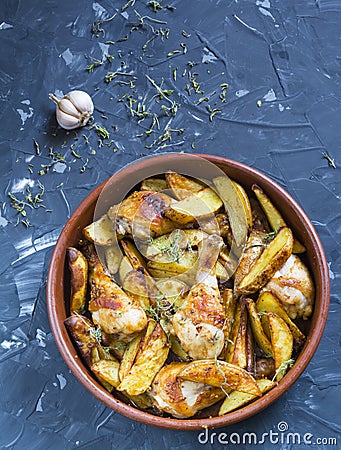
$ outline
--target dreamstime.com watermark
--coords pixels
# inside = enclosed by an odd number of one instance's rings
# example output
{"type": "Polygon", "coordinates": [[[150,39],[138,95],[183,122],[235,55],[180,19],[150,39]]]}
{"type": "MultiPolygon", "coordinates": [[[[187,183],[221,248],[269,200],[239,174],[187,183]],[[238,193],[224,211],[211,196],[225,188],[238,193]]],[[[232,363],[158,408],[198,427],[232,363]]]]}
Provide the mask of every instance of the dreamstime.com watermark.
{"type": "Polygon", "coordinates": [[[316,437],[310,433],[306,433],[302,434],[297,432],[290,432],[288,422],[282,421],[277,424],[277,431],[270,430],[269,432],[258,433],[252,432],[245,432],[241,433],[235,432],[228,434],[224,432],[218,432],[212,431],[207,428],[205,430],[198,434],[198,442],[201,444],[211,444],[234,445],[246,444],[251,445],[260,445],[268,443],[276,445],[277,444],[283,444],[287,445],[294,444],[298,445],[302,444],[309,445],[326,445],[337,446],[337,437],[316,437]]]}

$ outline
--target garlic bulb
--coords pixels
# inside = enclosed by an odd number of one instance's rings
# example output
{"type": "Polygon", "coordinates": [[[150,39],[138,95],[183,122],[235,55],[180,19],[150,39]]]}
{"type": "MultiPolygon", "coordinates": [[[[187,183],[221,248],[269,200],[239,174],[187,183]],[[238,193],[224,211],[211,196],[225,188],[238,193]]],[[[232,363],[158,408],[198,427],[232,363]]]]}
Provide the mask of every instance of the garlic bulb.
{"type": "Polygon", "coordinates": [[[59,125],[66,130],[71,130],[80,127],[85,126],[88,122],[94,110],[94,106],[91,97],[85,91],[75,90],[70,92],[61,98],[57,98],[54,94],[50,93],[48,97],[56,103],[56,118],[59,125]]]}

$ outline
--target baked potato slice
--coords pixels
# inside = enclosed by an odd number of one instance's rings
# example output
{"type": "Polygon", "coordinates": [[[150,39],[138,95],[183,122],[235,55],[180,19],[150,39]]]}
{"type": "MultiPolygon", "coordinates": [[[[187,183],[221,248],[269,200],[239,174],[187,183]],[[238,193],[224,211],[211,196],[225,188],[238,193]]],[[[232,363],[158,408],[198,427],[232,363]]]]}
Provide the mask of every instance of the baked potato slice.
{"type": "Polygon", "coordinates": [[[253,335],[259,347],[264,353],[267,357],[273,357],[273,351],[271,343],[268,339],[265,333],[259,316],[254,302],[251,298],[246,298],[245,301],[247,308],[249,314],[250,322],[252,329],[253,335]]]}
{"type": "Polygon", "coordinates": [[[113,275],[115,275],[119,270],[121,262],[123,255],[119,245],[115,244],[111,246],[106,248],[105,252],[105,256],[106,266],[109,272],[113,275]]]}
{"type": "MultiPolygon", "coordinates": [[[[271,312],[276,314],[284,320],[288,326],[297,344],[302,345],[305,340],[305,336],[297,326],[290,318],[276,297],[271,292],[267,291],[261,294],[258,299],[256,303],[256,310],[260,313],[264,313],[271,312]]],[[[267,336],[270,337],[270,335],[267,336]]]]}
{"type": "Polygon", "coordinates": [[[115,360],[100,360],[91,365],[91,371],[101,380],[103,380],[108,383],[112,386],[116,388],[120,382],[119,373],[120,363],[115,360]]]}
{"type": "Polygon", "coordinates": [[[69,247],[67,250],[67,256],[70,275],[70,313],[76,312],[81,313],[85,310],[87,289],[88,275],[88,264],[86,259],[84,255],[77,249],[73,247],[69,247]]]}
{"type": "Polygon", "coordinates": [[[279,381],[282,379],[286,372],[292,361],[291,359],[293,348],[293,336],[288,326],[283,319],[274,313],[268,313],[267,316],[269,322],[271,341],[273,348],[275,365],[276,373],[276,380],[279,381]]]}
{"type": "Polygon", "coordinates": [[[209,218],[218,211],[223,205],[222,201],[216,193],[210,188],[204,188],[204,189],[184,199],[174,203],[165,211],[165,214],[169,219],[182,225],[186,225],[193,222],[209,218]]]}
{"type": "Polygon", "coordinates": [[[193,180],[192,179],[174,172],[170,172],[166,173],[166,181],[169,187],[172,191],[174,195],[178,200],[182,200],[189,196],[198,192],[202,190],[205,186],[197,181],[193,180]]]}
{"type": "Polygon", "coordinates": [[[244,203],[241,199],[240,192],[229,178],[222,176],[214,179],[213,181],[216,187],[218,193],[223,201],[229,220],[232,231],[232,235],[238,248],[239,247],[243,246],[246,241],[249,229],[248,222],[248,211],[244,208],[244,203]]]}
{"type": "Polygon", "coordinates": [[[117,240],[117,234],[113,227],[113,223],[109,218],[107,213],[100,218],[83,229],[83,234],[86,239],[93,243],[97,245],[106,246],[110,246],[114,244],[117,240]]]}
{"type": "Polygon", "coordinates": [[[147,394],[149,393],[144,393],[134,396],[130,396],[126,393],[124,393],[125,397],[127,397],[133,405],[142,410],[152,408],[153,404],[152,398],[147,394]]]}
{"type": "Polygon", "coordinates": [[[248,196],[246,192],[242,186],[240,184],[233,180],[232,182],[235,188],[236,188],[237,194],[240,198],[240,200],[243,206],[249,229],[252,229],[253,221],[252,211],[250,201],[248,196]]]}
{"type": "Polygon", "coordinates": [[[251,207],[252,215],[252,230],[265,233],[269,233],[271,230],[271,228],[264,212],[260,205],[259,201],[255,198],[251,197],[249,198],[251,207]]]}
{"type": "Polygon", "coordinates": [[[194,268],[197,262],[198,258],[198,251],[185,251],[181,253],[179,251],[179,259],[177,259],[177,255],[169,255],[163,254],[155,256],[153,260],[149,261],[147,264],[148,271],[150,271],[151,275],[154,276],[155,270],[172,273],[174,277],[175,274],[181,274],[194,268]]]}
{"type": "Polygon", "coordinates": [[[123,285],[125,277],[126,277],[128,273],[134,270],[127,256],[124,256],[121,260],[119,268],[119,276],[121,284],[123,285]]]}
{"type": "Polygon", "coordinates": [[[122,247],[125,255],[128,259],[131,265],[135,270],[146,269],[146,263],[143,257],[133,242],[127,239],[122,239],[121,242],[122,247]]]}
{"type": "MultiPolygon", "coordinates": [[[[226,398],[222,404],[219,411],[219,416],[224,415],[230,412],[242,407],[247,404],[251,401],[257,398],[257,396],[250,394],[238,391],[232,391],[226,398]]],[[[262,394],[267,392],[277,385],[276,383],[270,380],[266,379],[257,380],[257,384],[262,394]]]]}
{"type": "Polygon", "coordinates": [[[165,190],[168,188],[167,182],[165,179],[157,178],[149,178],[142,181],[140,189],[142,191],[150,191],[157,192],[165,190]]]}
{"type": "Polygon", "coordinates": [[[219,354],[220,359],[226,360],[227,348],[229,343],[232,327],[234,320],[234,315],[236,304],[236,299],[233,294],[233,290],[226,288],[222,293],[222,301],[225,313],[224,334],[225,341],[223,350],[220,355],[219,354]]]}
{"type": "Polygon", "coordinates": [[[293,241],[293,236],[291,230],[287,227],[283,227],[278,232],[276,236],[267,246],[253,265],[248,273],[246,274],[237,287],[237,293],[242,294],[251,294],[256,292],[267,283],[274,274],[281,268],[292,253],[293,241]]]}
{"type": "Polygon", "coordinates": [[[186,283],[179,280],[173,278],[172,280],[165,279],[157,281],[156,284],[157,287],[164,297],[168,301],[170,305],[174,305],[175,309],[179,308],[183,303],[189,289],[186,283]]]}
{"type": "Polygon", "coordinates": [[[245,369],[247,365],[247,313],[244,300],[243,299],[241,306],[241,312],[240,316],[239,327],[237,335],[235,342],[233,355],[232,360],[232,364],[233,364],[242,368],[245,369]]]}
{"type": "Polygon", "coordinates": [[[261,392],[254,377],[245,370],[235,365],[219,360],[197,360],[189,363],[179,372],[178,377],[182,379],[199,383],[204,383],[216,387],[226,387],[258,396],[260,396],[261,392]]]}
{"type": "Polygon", "coordinates": [[[225,341],[226,348],[226,352],[225,361],[231,364],[234,354],[235,347],[238,334],[240,325],[242,309],[242,304],[240,300],[237,300],[235,304],[234,311],[234,315],[232,320],[232,324],[228,340],[225,341]]]}
{"type": "Polygon", "coordinates": [[[150,293],[148,287],[148,282],[145,275],[142,271],[136,270],[132,270],[126,274],[123,280],[122,286],[124,291],[139,302],[141,306],[145,309],[149,309],[151,302],[150,297],[150,293]]]}
{"type": "Polygon", "coordinates": [[[154,378],[164,364],[167,358],[169,350],[169,346],[167,337],[160,324],[157,324],[150,337],[146,345],[141,352],[136,358],[135,362],[120,384],[117,388],[120,391],[127,392],[128,395],[138,395],[147,391],[153,381],[154,378]]]}
{"type": "MultiPolygon", "coordinates": [[[[287,226],[283,218],[280,213],[271,201],[270,199],[258,185],[255,184],[251,187],[256,196],[273,230],[275,231],[282,227],[286,227],[287,226]]],[[[306,251],[305,247],[296,239],[294,239],[293,249],[293,253],[302,253],[306,251]]]]}
{"type": "Polygon", "coordinates": [[[191,359],[187,352],[183,349],[179,340],[175,335],[171,334],[169,334],[169,341],[171,349],[175,355],[179,357],[182,361],[191,361],[191,359]]]}
{"type": "Polygon", "coordinates": [[[152,239],[150,244],[147,249],[146,253],[147,259],[153,259],[154,256],[161,254],[170,253],[176,249],[180,250],[184,250],[188,248],[197,247],[207,235],[207,234],[202,231],[198,229],[192,229],[186,230],[176,229],[171,233],[152,239]]]}
{"type": "Polygon", "coordinates": [[[139,356],[143,351],[146,347],[157,325],[157,322],[153,319],[149,319],[148,322],[144,335],[142,337],[139,348],[138,355],[136,356],[139,356]]]}
{"type": "Polygon", "coordinates": [[[118,382],[115,386],[116,388],[119,384],[125,377],[129,372],[134,363],[135,359],[140,347],[142,336],[142,334],[139,334],[128,344],[124,353],[121,361],[119,365],[118,374],[118,382]]]}
{"type": "Polygon", "coordinates": [[[254,347],[254,343],[252,331],[250,323],[248,320],[248,324],[246,338],[246,349],[247,357],[246,368],[247,372],[253,375],[255,374],[255,366],[256,356],[254,347]]]}

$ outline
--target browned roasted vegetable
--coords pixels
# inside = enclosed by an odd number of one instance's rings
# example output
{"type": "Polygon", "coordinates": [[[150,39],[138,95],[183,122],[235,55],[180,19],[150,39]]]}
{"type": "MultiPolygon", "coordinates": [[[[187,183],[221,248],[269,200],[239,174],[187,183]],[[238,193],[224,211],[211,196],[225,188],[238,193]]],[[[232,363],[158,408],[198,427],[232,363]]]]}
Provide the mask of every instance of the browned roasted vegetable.
{"type": "Polygon", "coordinates": [[[229,222],[232,230],[232,234],[238,248],[246,242],[248,231],[248,221],[249,211],[245,210],[245,205],[241,198],[239,189],[235,187],[232,181],[227,177],[222,176],[214,179],[213,181],[221,198],[222,199],[229,218],[229,222]]]}
{"type": "Polygon", "coordinates": [[[122,381],[129,372],[134,363],[135,359],[140,347],[142,336],[142,334],[137,335],[127,346],[120,364],[118,372],[118,382],[115,387],[119,385],[120,381],[122,381]]]}
{"type": "Polygon", "coordinates": [[[186,364],[184,368],[179,372],[178,377],[182,379],[199,383],[205,383],[217,387],[226,387],[243,392],[255,395],[256,396],[260,396],[261,392],[254,377],[245,370],[235,365],[219,360],[197,360],[186,364]]]}
{"type": "Polygon", "coordinates": [[[291,363],[291,359],[293,348],[293,337],[287,324],[277,314],[273,313],[268,313],[267,316],[269,322],[271,341],[273,348],[275,365],[276,373],[276,380],[279,381],[282,379],[291,363]]]}
{"type": "Polygon", "coordinates": [[[270,312],[276,313],[280,317],[285,321],[289,328],[296,342],[300,345],[304,343],[305,339],[304,335],[297,326],[290,318],[286,312],[283,308],[278,300],[271,292],[265,291],[259,297],[256,303],[256,308],[259,313],[270,312]]]}
{"type": "Polygon", "coordinates": [[[135,362],[120,384],[117,388],[118,390],[127,392],[128,395],[137,395],[145,392],[150,386],[154,378],[164,364],[168,356],[169,348],[167,337],[160,324],[157,324],[148,341],[142,350],[136,358],[135,362]]]}
{"type": "Polygon", "coordinates": [[[204,188],[204,189],[178,202],[172,203],[165,213],[165,215],[173,221],[183,225],[208,218],[209,218],[221,208],[223,204],[221,200],[215,192],[210,188],[204,188]]]}
{"type": "Polygon", "coordinates": [[[145,309],[149,308],[151,302],[149,296],[148,282],[145,275],[142,271],[136,270],[128,272],[124,278],[122,286],[125,292],[139,302],[141,306],[145,309]]]}
{"type": "Polygon", "coordinates": [[[68,262],[70,273],[70,284],[71,288],[70,297],[70,309],[71,313],[74,312],[82,313],[85,309],[87,289],[88,273],[88,264],[86,259],[82,253],[77,249],[70,246],[67,250],[68,262]]]}
{"type": "Polygon", "coordinates": [[[256,360],[255,373],[255,378],[259,379],[264,378],[272,379],[274,377],[275,371],[275,366],[273,358],[260,358],[256,360]]]}
{"type": "Polygon", "coordinates": [[[189,230],[176,229],[170,233],[158,237],[152,240],[146,251],[146,255],[148,259],[153,259],[156,255],[164,254],[176,256],[176,252],[181,252],[186,249],[192,249],[192,247],[197,247],[201,243],[203,239],[207,237],[207,234],[202,231],[198,229],[187,229],[189,230]]]}
{"type": "Polygon", "coordinates": [[[95,244],[103,246],[110,246],[117,241],[117,234],[113,227],[112,222],[106,214],[101,217],[101,218],[84,228],[83,233],[87,240],[95,244]]]}
{"type": "Polygon", "coordinates": [[[183,380],[177,376],[187,365],[187,363],[182,363],[172,362],[161,369],[154,380],[150,394],[154,402],[154,406],[160,410],[171,414],[175,417],[182,418],[191,417],[201,410],[216,403],[225,396],[221,389],[203,384],[201,385],[197,383],[183,380]]]}
{"type": "Polygon", "coordinates": [[[256,357],[254,348],[254,344],[251,326],[249,320],[248,323],[246,339],[247,360],[246,367],[247,372],[253,375],[255,374],[255,359],[256,357]]]}
{"type": "Polygon", "coordinates": [[[234,355],[234,352],[237,338],[239,330],[241,317],[242,308],[242,304],[240,300],[237,300],[235,305],[234,312],[231,329],[229,335],[229,337],[226,343],[226,354],[225,358],[226,362],[231,363],[234,355]]]}
{"type": "Polygon", "coordinates": [[[285,227],[280,229],[276,236],[267,246],[253,265],[248,273],[241,281],[237,287],[237,292],[241,294],[250,294],[255,292],[262,288],[276,272],[286,261],[292,253],[293,238],[291,230],[289,228],[285,227]]]}
{"type": "MultiPolygon", "coordinates": [[[[220,408],[219,413],[220,416],[226,414],[243,406],[247,404],[251,401],[257,398],[255,395],[237,391],[232,391],[226,398],[220,408]]],[[[268,391],[274,387],[276,383],[270,380],[266,379],[257,380],[257,384],[262,394],[266,393],[268,391]]]]}
{"type": "Polygon", "coordinates": [[[265,333],[263,329],[262,324],[253,300],[248,298],[245,301],[249,314],[250,321],[254,337],[258,345],[265,355],[273,357],[273,351],[272,346],[265,333]]]}
{"type": "Polygon", "coordinates": [[[120,266],[123,255],[121,250],[118,244],[115,244],[111,246],[106,248],[105,254],[105,258],[106,266],[109,272],[114,275],[115,274],[119,271],[120,266]]]}
{"type": "Polygon", "coordinates": [[[249,229],[251,229],[253,224],[253,220],[251,206],[249,198],[246,192],[242,186],[238,183],[234,181],[232,181],[233,184],[236,189],[238,195],[243,206],[249,229]]]}
{"type": "Polygon", "coordinates": [[[200,191],[205,187],[200,183],[189,178],[174,172],[167,172],[166,175],[166,180],[168,185],[171,189],[173,193],[178,200],[182,200],[191,195],[196,193],[200,191]]]}
{"type": "Polygon", "coordinates": [[[126,255],[133,269],[138,270],[142,268],[142,269],[146,269],[146,263],[143,257],[133,242],[127,239],[122,239],[121,242],[124,254],[126,255]]]}
{"type": "MultiPolygon", "coordinates": [[[[260,204],[263,209],[272,228],[275,231],[282,227],[286,227],[287,226],[283,218],[277,209],[273,204],[269,198],[258,185],[253,185],[252,189],[256,196],[260,204]]],[[[306,251],[305,247],[295,238],[293,246],[293,253],[302,253],[306,251]]]]}
{"type": "Polygon", "coordinates": [[[235,343],[233,356],[232,360],[232,364],[234,364],[240,367],[245,369],[247,365],[247,313],[244,300],[243,299],[241,306],[241,310],[239,327],[235,343]]]}
{"type": "Polygon", "coordinates": [[[150,191],[157,192],[162,191],[167,189],[167,184],[166,180],[158,178],[150,178],[143,180],[141,184],[141,190],[144,191],[150,191]]]}
{"type": "Polygon", "coordinates": [[[120,362],[113,360],[100,360],[91,365],[91,369],[93,373],[101,379],[105,381],[115,388],[119,385],[120,381],[119,376],[119,372],[120,362]]]}

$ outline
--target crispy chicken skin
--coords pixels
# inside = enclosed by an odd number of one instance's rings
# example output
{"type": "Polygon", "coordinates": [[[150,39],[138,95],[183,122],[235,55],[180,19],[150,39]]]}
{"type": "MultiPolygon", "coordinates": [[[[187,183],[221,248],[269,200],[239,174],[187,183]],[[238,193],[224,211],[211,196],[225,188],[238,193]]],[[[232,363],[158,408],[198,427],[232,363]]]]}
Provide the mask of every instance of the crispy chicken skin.
{"type": "Polygon", "coordinates": [[[185,301],[172,318],[172,331],[178,338],[183,348],[189,355],[193,359],[211,359],[220,354],[224,344],[224,334],[223,329],[225,321],[225,313],[223,308],[215,274],[215,266],[221,247],[222,241],[220,237],[216,235],[211,235],[204,241],[196,277],[197,283],[191,288],[185,301]]]}
{"type": "Polygon", "coordinates": [[[92,314],[92,319],[95,324],[99,325],[104,332],[110,334],[118,334],[121,340],[129,340],[133,337],[135,333],[140,331],[147,325],[147,317],[144,311],[138,302],[129,296],[106,274],[100,261],[94,246],[90,244],[84,247],[84,251],[87,257],[89,265],[90,299],[89,306],[89,310],[92,314]]]}
{"type": "Polygon", "coordinates": [[[164,212],[172,203],[173,199],[165,194],[151,191],[136,191],[126,198],[121,203],[110,208],[108,212],[108,216],[113,222],[115,230],[120,234],[133,234],[142,239],[147,237],[152,233],[158,235],[165,234],[175,229],[176,225],[169,219],[164,216],[164,212]]]}
{"type": "Polygon", "coordinates": [[[311,315],[313,307],[315,291],[313,281],[309,272],[305,265],[297,255],[292,254],[280,270],[279,269],[266,285],[262,291],[271,291],[281,302],[287,313],[292,319],[299,318],[307,319],[311,315]]]}
{"type": "Polygon", "coordinates": [[[160,410],[173,415],[178,418],[184,418],[193,416],[200,410],[212,405],[221,399],[225,395],[220,388],[212,387],[205,384],[182,380],[176,376],[186,367],[186,363],[179,363],[173,362],[162,368],[154,379],[151,390],[149,394],[153,400],[153,405],[160,410]]]}

